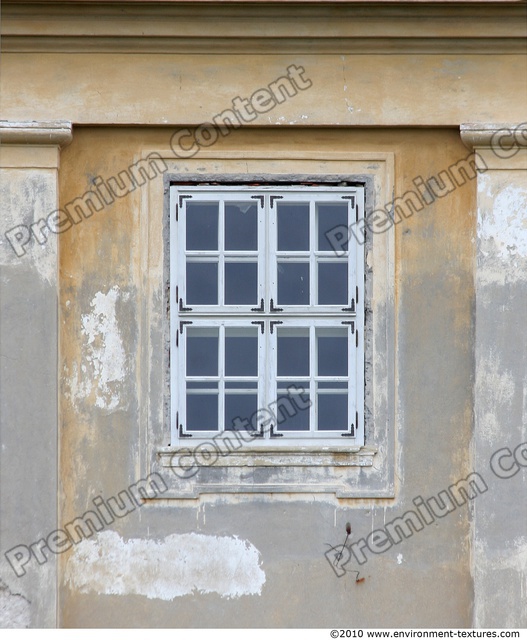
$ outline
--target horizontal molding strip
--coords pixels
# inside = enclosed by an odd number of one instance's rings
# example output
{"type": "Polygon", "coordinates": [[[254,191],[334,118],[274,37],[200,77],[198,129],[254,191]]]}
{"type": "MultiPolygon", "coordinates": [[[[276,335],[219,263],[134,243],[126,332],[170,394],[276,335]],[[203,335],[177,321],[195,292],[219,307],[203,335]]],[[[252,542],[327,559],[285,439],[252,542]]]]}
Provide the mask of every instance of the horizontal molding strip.
{"type": "Polygon", "coordinates": [[[406,54],[449,55],[463,54],[474,55],[490,55],[525,54],[527,47],[525,38],[329,38],[318,37],[310,38],[230,38],[187,38],[168,36],[31,36],[3,35],[2,40],[2,52],[7,53],[117,53],[138,54],[142,53],[165,54],[202,54],[206,55],[229,54],[247,54],[274,55],[285,54],[380,55],[402,55],[406,54]]]}

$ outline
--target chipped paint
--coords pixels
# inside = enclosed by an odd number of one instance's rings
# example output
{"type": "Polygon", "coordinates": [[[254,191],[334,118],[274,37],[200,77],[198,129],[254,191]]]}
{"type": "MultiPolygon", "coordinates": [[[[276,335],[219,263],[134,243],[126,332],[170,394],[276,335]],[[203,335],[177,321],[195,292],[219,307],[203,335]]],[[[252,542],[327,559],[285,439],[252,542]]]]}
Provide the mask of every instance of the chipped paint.
{"type": "Polygon", "coordinates": [[[80,369],[75,362],[72,366],[73,373],[66,394],[72,401],[87,400],[93,392],[96,405],[99,409],[114,410],[121,407],[120,387],[125,380],[126,372],[126,356],[118,324],[116,306],[119,299],[127,300],[128,294],[121,293],[118,286],[114,286],[107,293],[97,292],[91,303],[91,312],[81,316],[82,332],[85,337],[83,359],[80,369]]]}
{"type": "Polygon", "coordinates": [[[197,534],[172,534],[160,541],[136,538],[125,541],[115,531],[106,531],[99,534],[93,539],[82,541],[74,550],[67,563],[65,577],[70,586],[84,593],[94,592],[109,595],[141,595],[151,599],[169,600],[194,593],[216,593],[225,598],[235,598],[245,595],[260,595],[265,581],[265,574],[259,565],[260,553],[250,542],[233,537],[221,537],[197,534]]]}
{"type": "MultiPolygon", "coordinates": [[[[508,185],[494,197],[492,210],[480,216],[478,223],[478,234],[482,240],[493,240],[496,254],[504,263],[509,264],[511,259],[515,257],[527,258],[527,189],[514,185],[508,185]]],[[[491,197],[490,187],[487,181],[482,181],[482,187],[487,197],[491,197]]]]}
{"type": "Polygon", "coordinates": [[[492,444],[498,440],[503,427],[498,417],[501,412],[509,413],[516,389],[515,378],[510,372],[504,370],[498,353],[492,352],[486,357],[481,357],[477,364],[476,391],[479,396],[484,399],[478,413],[478,432],[481,438],[492,444]]]}

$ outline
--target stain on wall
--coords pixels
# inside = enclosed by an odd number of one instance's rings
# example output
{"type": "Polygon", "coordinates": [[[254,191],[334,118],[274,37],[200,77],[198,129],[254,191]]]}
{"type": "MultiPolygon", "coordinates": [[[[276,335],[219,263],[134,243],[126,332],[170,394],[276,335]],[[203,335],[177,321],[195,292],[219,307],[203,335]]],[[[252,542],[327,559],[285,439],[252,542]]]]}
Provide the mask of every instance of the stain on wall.
{"type": "Polygon", "coordinates": [[[98,534],[94,539],[82,541],[68,560],[65,579],[73,589],[77,589],[82,593],[93,591],[99,594],[141,595],[151,599],[171,600],[185,595],[215,593],[226,598],[237,598],[243,595],[260,595],[265,581],[265,574],[260,565],[260,553],[250,542],[233,537],[222,537],[197,534],[173,534],[161,540],[149,539],[131,539],[124,541],[115,531],[106,531],[98,534]]]}

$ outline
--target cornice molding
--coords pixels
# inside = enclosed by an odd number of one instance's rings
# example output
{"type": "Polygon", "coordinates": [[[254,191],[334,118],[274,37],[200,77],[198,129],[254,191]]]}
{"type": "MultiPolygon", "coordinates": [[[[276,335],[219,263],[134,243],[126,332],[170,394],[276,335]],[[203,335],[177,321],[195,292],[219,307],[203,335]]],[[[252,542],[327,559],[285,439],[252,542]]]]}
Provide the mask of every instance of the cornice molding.
{"type": "Polygon", "coordinates": [[[314,37],[310,38],[287,37],[279,38],[237,38],[133,37],[98,37],[94,36],[66,37],[31,36],[27,37],[3,36],[2,41],[2,50],[7,53],[111,53],[134,54],[142,53],[165,54],[231,54],[241,53],[267,55],[288,54],[385,55],[418,54],[441,55],[454,55],[459,54],[474,55],[526,54],[525,38],[369,38],[365,37],[345,38],[314,37]]]}
{"type": "Polygon", "coordinates": [[[526,53],[527,21],[527,5],[523,2],[322,2],[226,2],[216,1],[176,2],[120,1],[32,2],[5,0],[2,6],[2,49],[7,52],[34,53],[44,52],[71,53],[244,53],[271,54],[275,53],[382,54],[418,53],[489,54],[526,53]]]}
{"type": "Polygon", "coordinates": [[[0,142],[3,146],[5,144],[22,145],[36,145],[40,146],[51,145],[62,147],[70,143],[72,139],[72,126],[71,122],[65,121],[40,121],[22,122],[0,121],[0,142]]]}

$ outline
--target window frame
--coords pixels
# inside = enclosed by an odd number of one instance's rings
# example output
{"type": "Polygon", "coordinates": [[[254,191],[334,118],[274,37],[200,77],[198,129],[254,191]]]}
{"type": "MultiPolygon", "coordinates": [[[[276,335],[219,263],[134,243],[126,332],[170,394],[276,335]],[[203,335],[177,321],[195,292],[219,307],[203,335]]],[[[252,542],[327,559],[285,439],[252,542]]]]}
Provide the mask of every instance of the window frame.
{"type": "MultiPolygon", "coordinates": [[[[184,380],[180,342],[183,337],[186,324],[193,317],[196,326],[248,326],[256,317],[260,319],[264,333],[259,340],[259,362],[264,350],[273,357],[273,346],[278,332],[271,333],[271,323],[275,317],[288,326],[340,326],[343,321],[352,333],[349,339],[350,353],[355,353],[354,371],[348,370],[350,385],[348,389],[348,418],[352,418],[351,402],[355,406],[354,435],[343,434],[341,429],[333,431],[285,432],[276,438],[264,437],[251,441],[251,448],[280,448],[326,444],[345,447],[363,446],[365,438],[364,429],[364,326],[365,289],[364,280],[364,246],[357,243],[353,261],[348,250],[348,278],[355,276],[355,280],[348,283],[349,305],[287,307],[282,305],[282,311],[271,312],[270,299],[278,300],[276,279],[271,276],[276,273],[278,257],[283,257],[276,249],[277,219],[278,206],[270,207],[268,195],[280,195],[284,201],[310,201],[310,235],[313,239],[310,246],[310,304],[315,285],[316,261],[318,257],[331,258],[331,254],[319,257],[313,247],[317,238],[313,198],[317,194],[327,195],[326,200],[336,201],[337,196],[354,197],[348,208],[348,224],[364,217],[365,195],[364,185],[343,186],[323,185],[317,186],[273,184],[257,185],[233,185],[224,183],[215,185],[170,185],[170,307],[171,311],[170,334],[171,441],[175,444],[189,444],[188,437],[192,437],[192,444],[218,437],[223,433],[232,435],[232,431],[205,431],[186,433],[179,418],[184,394],[184,380]],[[270,256],[266,269],[263,261],[258,260],[258,299],[264,299],[264,311],[260,314],[256,308],[237,305],[193,305],[190,309],[186,304],[185,266],[186,254],[182,247],[186,222],[184,195],[197,194],[204,200],[217,201],[227,193],[229,201],[247,201],[248,195],[263,196],[262,205],[258,199],[258,253],[270,256]],[[356,288],[352,302],[350,284],[356,288]]],[[[270,388],[275,377],[267,376],[268,380],[264,383],[263,394],[267,400],[272,397],[270,388]]],[[[220,206],[219,230],[223,233],[222,206],[220,206]]],[[[266,404],[260,404],[261,388],[258,384],[258,410],[266,404]]],[[[222,287],[222,270],[219,268],[219,286],[222,287]]],[[[222,248],[222,238],[217,250],[222,248]]],[[[305,255],[294,258],[306,259],[305,255]]],[[[261,368],[258,375],[264,376],[261,368]]],[[[275,425],[278,434],[280,425],[275,425]]],[[[311,368],[311,378],[315,375],[311,368]]]]}

